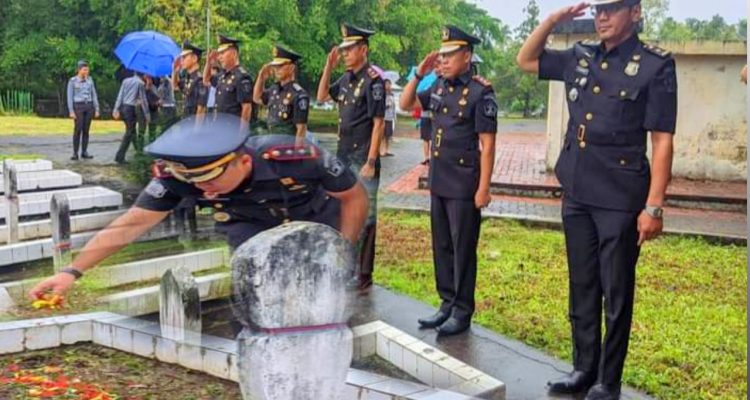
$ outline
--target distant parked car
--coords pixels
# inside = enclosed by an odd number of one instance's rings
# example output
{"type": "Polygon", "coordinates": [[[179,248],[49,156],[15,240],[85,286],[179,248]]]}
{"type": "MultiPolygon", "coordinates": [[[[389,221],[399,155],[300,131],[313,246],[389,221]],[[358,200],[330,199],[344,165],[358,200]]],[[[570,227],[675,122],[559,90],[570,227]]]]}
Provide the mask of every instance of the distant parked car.
{"type": "Polygon", "coordinates": [[[333,102],[315,102],[312,108],[318,110],[331,111],[335,109],[333,102]]]}

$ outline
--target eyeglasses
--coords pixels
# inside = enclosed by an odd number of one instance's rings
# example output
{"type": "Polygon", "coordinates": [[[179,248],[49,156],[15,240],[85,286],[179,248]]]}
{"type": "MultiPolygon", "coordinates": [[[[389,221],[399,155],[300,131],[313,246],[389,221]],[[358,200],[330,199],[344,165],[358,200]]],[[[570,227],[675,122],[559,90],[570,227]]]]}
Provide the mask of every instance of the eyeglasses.
{"type": "Polygon", "coordinates": [[[197,168],[189,169],[180,163],[168,161],[164,161],[165,165],[164,170],[178,180],[184,182],[193,184],[198,183],[204,183],[218,178],[226,171],[229,164],[238,156],[234,152],[227,155],[213,163],[197,168]]]}
{"type": "Polygon", "coordinates": [[[597,5],[591,7],[591,14],[594,18],[600,15],[605,15],[610,16],[615,13],[616,13],[625,8],[630,7],[625,4],[621,3],[612,3],[614,4],[597,5]]]}

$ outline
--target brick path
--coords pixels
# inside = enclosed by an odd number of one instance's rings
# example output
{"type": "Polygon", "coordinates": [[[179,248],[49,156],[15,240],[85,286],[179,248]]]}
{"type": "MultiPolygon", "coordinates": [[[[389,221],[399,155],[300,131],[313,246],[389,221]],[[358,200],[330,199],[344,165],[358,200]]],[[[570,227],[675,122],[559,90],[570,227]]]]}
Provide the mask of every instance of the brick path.
{"type": "MultiPolygon", "coordinates": [[[[421,153],[421,143],[416,140],[401,138],[393,147],[394,157],[383,160],[383,177],[379,205],[384,208],[429,210],[429,192],[418,189],[418,179],[426,174],[427,168],[418,164],[420,157],[412,153],[421,153]]],[[[557,185],[556,179],[544,171],[544,135],[531,133],[498,134],[498,147],[495,173],[492,180],[517,184],[548,185],[557,185]]],[[[694,234],[712,237],[747,240],[747,217],[745,213],[725,211],[713,211],[666,207],[665,228],[668,233],[694,234]]],[[[493,195],[493,200],[489,207],[482,212],[484,216],[516,219],[560,224],[560,200],[499,195],[493,195]]],[[[738,198],[746,194],[745,182],[737,183],[695,182],[684,180],[677,180],[669,187],[672,194],[728,196],[738,198]]]]}

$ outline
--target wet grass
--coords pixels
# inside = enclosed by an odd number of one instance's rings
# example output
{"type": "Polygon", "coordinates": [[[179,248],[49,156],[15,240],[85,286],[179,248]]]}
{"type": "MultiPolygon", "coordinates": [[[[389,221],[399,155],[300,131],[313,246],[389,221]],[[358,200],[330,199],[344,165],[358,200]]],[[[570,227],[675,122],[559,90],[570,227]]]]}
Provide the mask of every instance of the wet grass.
{"type": "MultiPolygon", "coordinates": [[[[38,310],[32,308],[30,301],[3,315],[0,320],[10,320],[40,318],[56,315],[61,315],[97,311],[102,310],[102,306],[98,301],[102,296],[143,287],[158,285],[159,280],[146,281],[115,287],[111,287],[91,276],[87,276],[76,283],[73,289],[66,296],[64,309],[52,311],[44,309],[38,310]]],[[[174,239],[165,239],[156,241],[131,244],[103,261],[98,267],[103,267],[159,257],[226,246],[225,242],[221,241],[200,240],[182,244],[174,239]]],[[[43,260],[30,264],[27,268],[38,272],[33,276],[39,278],[46,277],[52,273],[51,260],[43,260]]],[[[195,277],[227,270],[225,268],[217,268],[207,271],[202,271],[194,274],[195,277]]]]}
{"type": "MultiPolygon", "coordinates": [[[[36,116],[0,116],[0,136],[11,135],[68,135],[72,134],[74,121],[69,118],[44,118],[36,116]]],[[[102,134],[123,133],[125,129],[123,121],[109,120],[102,120],[94,119],[90,129],[90,134],[102,134]]]]}
{"type": "MultiPolygon", "coordinates": [[[[746,246],[712,244],[702,239],[668,236],[644,246],[638,266],[635,313],[630,348],[624,375],[624,383],[644,390],[660,399],[744,399],[747,391],[746,290],[746,246]]],[[[519,340],[562,359],[571,360],[570,326],[567,320],[568,292],[564,237],[559,231],[525,227],[519,223],[496,219],[483,221],[479,252],[476,322],[499,333],[519,340]]],[[[376,281],[392,289],[433,305],[439,304],[434,285],[428,214],[394,211],[381,213],[378,234],[376,281]]]]}

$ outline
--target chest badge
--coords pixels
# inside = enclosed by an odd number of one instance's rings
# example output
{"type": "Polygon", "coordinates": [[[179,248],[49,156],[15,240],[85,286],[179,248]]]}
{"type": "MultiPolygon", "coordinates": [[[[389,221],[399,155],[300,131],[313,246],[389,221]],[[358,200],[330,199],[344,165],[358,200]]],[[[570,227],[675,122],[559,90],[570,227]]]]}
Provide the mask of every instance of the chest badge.
{"type": "Polygon", "coordinates": [[[222,211],[218,211],[220,212],[215,212],[213,215],[214,220],[218,222],[226,222],[230,220],[231,218],[230,214],[227,213],[222,211]]]}
{"type": "Polygon", "coordinates": [[[462,107],[467,105],[467,101],[466,98],[461,98],[458,102],[459,105],[462,106],[462,107]]]}
{"type": "Polygon", "coordinates": [[[634,61],[630,61],[627,65],[624,71],[626,75],[633,77],[636,76],[639,72],[640,66],[639,62],[634,61]]]}
{"type": "Polygon", "coordinates": [[[579,93],[578,89],[574,87],[574,88],[571,89],[568,94],[568,98],[571,102],[575,102],[577,101],[579,97],[579,93]]]}

